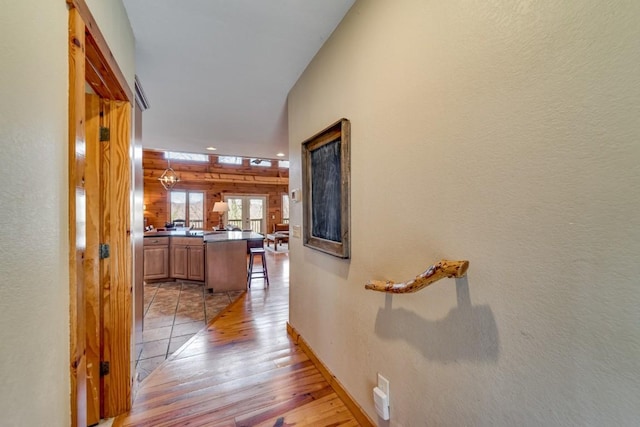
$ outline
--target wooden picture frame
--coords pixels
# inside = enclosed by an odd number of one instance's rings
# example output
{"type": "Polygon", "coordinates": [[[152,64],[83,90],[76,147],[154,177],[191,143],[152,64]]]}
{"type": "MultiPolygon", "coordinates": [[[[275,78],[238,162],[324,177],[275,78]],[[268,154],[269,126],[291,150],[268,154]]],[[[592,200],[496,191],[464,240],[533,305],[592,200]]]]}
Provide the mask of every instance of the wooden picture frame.
{"type": "Polygon", "coordinates": [[[341,258],[350,257],[350,124],[349,120],[343,118],[302,143],[303,219],[303,245],[341,258]]]}

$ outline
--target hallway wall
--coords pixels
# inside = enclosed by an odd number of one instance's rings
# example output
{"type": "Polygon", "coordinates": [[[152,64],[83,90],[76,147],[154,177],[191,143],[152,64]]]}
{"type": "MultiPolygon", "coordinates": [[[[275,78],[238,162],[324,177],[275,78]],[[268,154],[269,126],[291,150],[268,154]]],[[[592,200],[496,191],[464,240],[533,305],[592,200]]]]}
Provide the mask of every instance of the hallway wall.
{"type": "MultiPolygon", "coordinates": [[[[3,222],[0,252],[0,407],[2,424],[19,426],[70,425],[69,376],[69,324],[68,163],[68,9],[64,0],[46,1],[27,0],[6,4],[0,17],[0,138],[2,142],[0,175],[3,183],[0,193],[3,222]]],[[[123,54],[133,57],[133,38],[123,33],[108,36],[109,41],[115,41],[128,49],[115,56],[118,61],[123,54]]],[[[115,3],[111,0],[95,0],[91,3],[115,3]]],[[[99,25],[103,20],[96,16],[99,25]]]]}
{"type": "MultiPolygon", "coordinates": [[[[343,116],[351,120],[351,219],[352,259],[342,260],[302,246],[302,240],[291,238],[291,322],[327,366],[375,420],[371,391],[379,371],[391,381],[391,421],[380,425],[436,426],[635,425],[640,417],[640,293],[637,286],[640,273],[640,143],[640,51],[639,2],[506,2],[426,2],[422,0],[358,1],[292,89],[289,97],[290,189],[301,188],[300,143],[343,116]],[[415,294],[394,296],[363,290],[369,279],[407,280],[440,258],[471,260],[467,279],[446,279],[415,294]]],[[[302,203],[291,205],[291,224],[302,225],[302,203]]]]}

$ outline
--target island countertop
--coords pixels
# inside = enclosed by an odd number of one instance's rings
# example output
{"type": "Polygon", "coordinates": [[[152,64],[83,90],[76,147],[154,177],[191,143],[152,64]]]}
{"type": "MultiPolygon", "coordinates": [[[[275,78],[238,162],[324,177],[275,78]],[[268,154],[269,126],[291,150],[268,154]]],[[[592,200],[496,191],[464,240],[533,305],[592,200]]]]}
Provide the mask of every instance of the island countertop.
{"type": "Polygon", "coordinates": [[[206,232],[203,237],[205,243],[212,243],[233,241],[252,240],[264,240],[264,235],[255,232],[235,231],[221,231],[219,232],[206,232]]]}
{"type": "Polygon", "coordinates": [[[145,232],[144,235],[145,238],[152,237],[185,237],[202,238],[204,234],[203,230],[168,230],[164,231],[153,231],[145,232]]]}
{"type": "Polygon", "coordinates": [[[264,235],[255,232],[245,231],[214,231],[192,230],[167,230],[165,231],[153,231],[144,233],[144,238],[163,237],[184,237],[199,238],[203,239],[204,243],[213,242],[221,242],[241,240],[264,240],[264,235]]]}

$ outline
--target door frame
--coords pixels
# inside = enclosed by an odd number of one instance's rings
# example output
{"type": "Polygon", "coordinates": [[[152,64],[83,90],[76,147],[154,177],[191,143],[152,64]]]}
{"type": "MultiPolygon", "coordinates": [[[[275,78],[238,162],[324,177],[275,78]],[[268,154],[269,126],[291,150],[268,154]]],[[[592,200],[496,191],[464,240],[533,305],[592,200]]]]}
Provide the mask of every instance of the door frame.
{"type": "MultiPolygon", "coordinates": [[[[92,165],[87,163],[86,155],[85,116],[85,86],[87,82],[102,99],[122,102],[116,109],[118,119],[111,131],[118,141],[115,145],[126,149],[112,161],[117,164],[118,171],[128,173],[123,179],[107,184],[121,186],[120,191],[126,191],[126,196],[113,202],[109,208],[109,220],[113,229],[117,230],[117,235],[112,235],[111,253],[115,255],[108,272],[109,295],[107,302],[101,301],[99,306],[101,331],[108,331],[112,342],[117,342],[118,348],[109,356],[110,372],[100,380],[103,391],[101,398],[102,417],[112,417],[131,408],[131,314],[132,310],[131,291],[131,269],[132,263],[130,209],[131,187],[131,162],[129,155],[131,144],[131,105],[133,101],[133,94],[84,0],[66,0],[69,10],[69,180],[69,251],[70,385],[70,405],[72,426],[87,426],[87,319],[89,310],[95,312],[95,308],[88,309],[87,303],[96,299],[86,288],[85,271],[88,264],[94,265],[98,258],[95,247],[88,248],[86,232],[95,228],[87,228],[87,209],[95,210],[95,206],[88,207],[85,186],[85,174],[92,165]],[[113,322],[116,312],[118,318],[123,320],[113,322]]],[[[105,209],[100,208],[103,219],[105,214],[105,209]]]]}
{"type": "Polygon", "coordinates": [[[85,97],[85,127],[86,165],[84,174],[86,205],[86,252],[84,258],[84,279],[86,338],[85,344],[87,384],[87,424],[91,425],[99,422],[101,410],[101,384],[100,367],[102,342],[101,307],[101,264],[99,254],[99,247],[101,240],[101,206],[100,201],[101,173],[101,149],[99,140],[100,116],[101,109],[99,96],[87,93],[85,97]]]}

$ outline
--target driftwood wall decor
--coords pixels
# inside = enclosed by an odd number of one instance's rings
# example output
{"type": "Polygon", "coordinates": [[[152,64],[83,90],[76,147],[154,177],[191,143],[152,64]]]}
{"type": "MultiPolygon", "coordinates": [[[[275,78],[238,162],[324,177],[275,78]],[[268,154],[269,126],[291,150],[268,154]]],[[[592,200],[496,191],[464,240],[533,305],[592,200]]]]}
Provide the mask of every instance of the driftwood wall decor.
{"type": "Polygon", "coordinates": [[[381,281],[371,280],[365,285],[365,289],[391,293],[412,293],[424,288],[437,281],[446,277],[450,278],[452,277],[459,278],[464,277],[469,266],[469,261],[465,260],[457,261],[445,260],[441,260],[413,279],[402,283],[396,283],[392,281],[381,281]]]}

